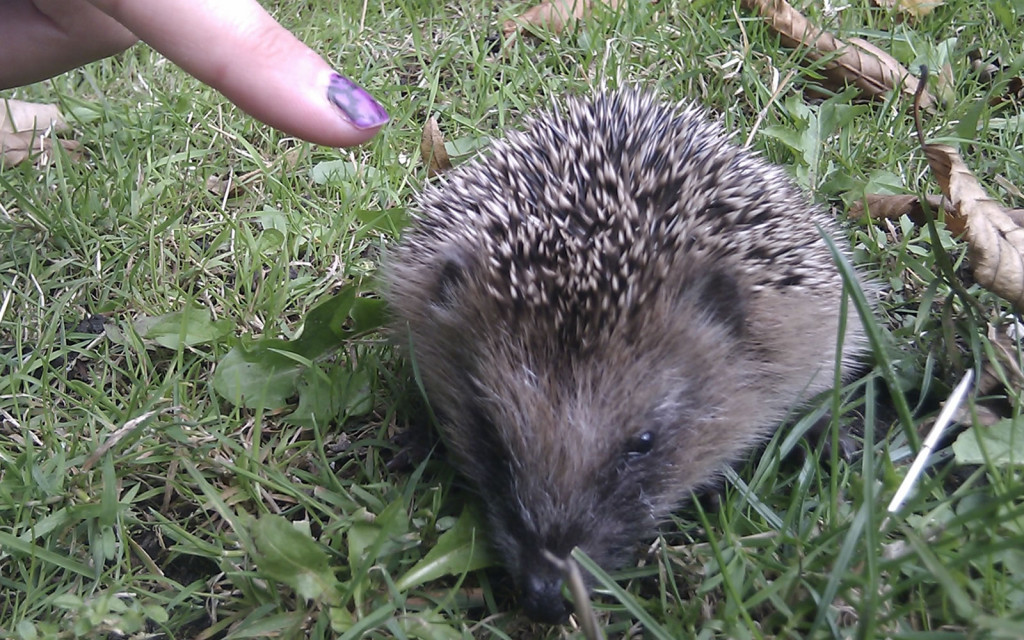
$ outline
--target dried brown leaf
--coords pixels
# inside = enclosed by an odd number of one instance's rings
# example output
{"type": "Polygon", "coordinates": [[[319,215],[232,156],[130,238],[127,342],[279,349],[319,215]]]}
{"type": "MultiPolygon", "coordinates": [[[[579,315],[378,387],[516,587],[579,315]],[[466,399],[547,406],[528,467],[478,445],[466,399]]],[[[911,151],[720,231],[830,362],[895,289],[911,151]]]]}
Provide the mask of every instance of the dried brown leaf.
{"type": "MultiPolygon", "coordinates": [[[[30,131],[14,133],[0,130],[0,162],[5,167],[11,167],[32,158],[40,166],[47,165],[53,162],[53,146],[54,138],[47,136],[35,135],[30,131]]],[[[79,161],[82,156],[79,142],[74,140],[56,139],[59,143],[71,157],[75,161],[79,161]]]]}
{"type": "MultiPolygon", "coordinates": [[[[1006,415],[1006,412],[996,407],[995,403],[988,403],[976,401],[960,407],[954,415],[954,421],[959,424],[970,425],[977,427],[990,427],[1010,416],[1006,415]],[[991,408],[988,404],[992,404],[991,408]]],[[[982,392],[979,389],[979,396],[982,392]]]]}
{"type": "Polygon", "coordinates": [[[0,132],[34,132],[41,133],[52,130],[60,132],[68,129],[66,122],[57,106],[52,104],[31,103],[12,99],[0,100],[0,132]]]}
{"type": "Polygon", "coordinates": [[[439,128],[436,118],[430,117],[425,124],[422,135],[420,149],[423,162],[427,168],[428,176],[432,177],[445,172],[452,168],[452,164],[444,144],[444,138],[439,128]]]}
{"type": "MultiPolygon", "coordinates": [[[[972,72],[977,75],[979,80],[986,85],[992,85],[1001,75],[1012,73],[1015,67],[1003,63],[1000,57],[976,48],[967,52],[967,58],[972,72]]],[[[1024,78],[1018,77],[1008,77],[1003,93],[991,97],[989,103],[994,106],[1008,101],[1018,102],[1024,99],[1024,78]]]]}
{"type": "Polygon", "coordinates": [[[623,0],[548,0],[532,7],[516,18],[504,21],[503,32],[507,39],[517,33],[527,30],[538,30],[557,34],[590,14],[595,3],[603,4],[615,10],[623,0]]]}
{"type": "MultiPolygon", "coordinates": [[[[1019,321],[1001,330],[990,324],[987,333],[992,349],[985,352],[985,357],[976,384],[977,396],[986,396],[1000,393],[1004,390],[1015,395],[1024,390],[1024,374],[1018,361],[1018,353],[1015,335],[1019,335],[1024,327],[1019,321]]],[[[959,409],[956,416],[957,422],[979,426],[991,426],[1002,420],[1011,417],[1003,404],[996,402],[976,402],[969,406],[964,406],[959,409]]]]}
{"type": "Polygon", "coordinates": [[[1024,209],[1006,209],[1005,212],[1012,222],[1018,226],[1024,227],[1024,209]]]}
{"type": "Polygon", "coordinates": [[[977,385],[980,393],[989,395],[999,389],[1006,389],[1012,393],[1019,394],[1024,388],[1024,374],[1018,361],[1017,345],[1015,339],[1010,335],[1010,331],[1018,332],[1023,328],[1018,322],[1011,326],[1009,331],[1005,330],[1000,331],[994,326],[990,324],[987,331],[989,342],[993,348],[987,355],[982,367],[982,371],[977,385]]]}
{"type": "Polygon", "coordinates": [[[304,160],[307,153],[307,147],[303,146],[297,146],[285,152],[285,153],[282,157],[282,169],[286,172],[290,173],[296,169],[300,161],[304,160]]]}
{"type": "Polygon", "coordinates": [[[947,218],[947,224],[954,233],[963,233],[968,246],[968,253],[975,278],[981,285],[1012,303],[1018,311],[1024,311],[1024,228],[1017,224],[1007,210],[989,197],[955,150],[947,145],[929,144],[923,146],[927,160],[951,206],[947,218]]]}
{"type": "Polygon", "coordinates": [[[243,187],[240,182],[236,182],[233,175],[229,173],[223,176],[219,175],[212,175],[207,178],[205,185],[207,190],[221,198],[234,198],[240,195],[243,191],[243,187]]]}
{"type": "MultiPolygon", "coordinates": [[[[834,55],[826,65],[824,71],[829,80],[840,86],[850,84],[858,87],[864,96],[870,98],[882,97],[893,89],[898,89],[909,97],[913,95],[916,84],[909,71],[887,53],[860,38],[852,38],[847,43],[814,24],[784,0],[741,0],[744,8],[759,13],[779,36],[786,47],[806,47],[809,59],[819,60],[828,55],[834,55]]],[[[926,93],[921,100],[922,107],[931,107],[935,100],[926,93]]]]}
{"type": "Polygon", "coordinates": [[[264,172],[260,170],[256,170],[240,175],[236,175],[230,171],[223,175],[211,175],[206,181],[205,185],[207,190],[222,198],[237,198],[244,194],[246,190],[252,190],[261,180],[264,172]]]}
{"type": "MultiPolygon", "coordinates": [[[[52,161],[53,141],[52,133],[66,131],[68,127],[58,108],[51,104],[31,103],[12,99],[0,100],[0,163],[5,167],[10,167],[32,158],[39,164],[48,164],[52,161]]],[[[60,140],[60,144],[70,153],[73,159],[78,160],[81,156],[78,141],[60,140]]]]}
{"type": "Polygon", "coordinates": [[[993,105],[1008,101],[1020,101],[1024,100],[1024,78],[1018,77],[1009,79],[1006,91],[1003,96],[998,96],[991,99],[989,103],[993,105]]]}
{"type": "Polygon", "coordinates": [[[997,175],[993,177],[994,182],[1007,192],[1011,196],[1016,199],[1020,200],[1024,199],[1024,193],[1018,187],[1003,176],[997,175]]]}
{"type": "MultiPolygon", "coordinates": [[[[874,220],[889,219],[897,219],[904,215],[906,215],[917,224],[924,224],[927,220],[918,195],[900,195],[866,194],[862,199],[851,204],[848,211],[848,216],[853,219],[859,219],[864,216],[866,206],[869,217],[874,220]]],[[[926,199],[929,208],[935,216],[943,207],[943,197],[936,195],[929,195],[926,199]]]]}
{"type": "MultiPolygon", "coordinates": [[[[881,97],[896,87],[908,98],[913,98],[919,80],[891,55],[865,40],[858,38],[851,38],[848,42],[851,46],[838,57],[837,62],[845,71],[839,75],[842,80],[846,74],[860,73],[853,83],[864,90],[867,97],[881,97]],[[871,93],[869,89],[879,87],[877,93],[871,93]]],[[[921,97],[921,107],[926,109],[934,106],[935,100],[926,90],[921,97]]]]}

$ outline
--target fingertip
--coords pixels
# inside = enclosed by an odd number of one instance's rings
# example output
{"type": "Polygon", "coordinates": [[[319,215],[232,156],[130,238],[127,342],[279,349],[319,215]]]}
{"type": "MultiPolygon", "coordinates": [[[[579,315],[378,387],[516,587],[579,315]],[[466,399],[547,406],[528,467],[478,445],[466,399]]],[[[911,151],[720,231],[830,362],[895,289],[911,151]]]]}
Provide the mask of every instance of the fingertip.
{"type": "Polygon", "coordinates": [[[347,78],[336,72],[332,72],[328,78],[327,99],[337,109],[339,114],[354,127],[359,130],[377,130],[389,121],[389,117],[383,106],[378,102],[364,89],[347,78]]]}
{"type": "Polygon", "coordinates": [[[343,135],[338,137],[335,142],[323,142],[317,143],[327,146],[342,148],[358,146],[366,143],[373,139],[383,127],[383,125],[374,127],[359,129],[361,128],[351,127],[350,131],[343,135]]]}
{"type": "Polygon", "coordinates": [[[359,146],[373,139],[384,126],[379,124],[378,126],[366,128],[359,128],[353,127],[351,134],[345,137],[340,144],[331,145],[329,146],[343,147],[359,146]]]}
{"type": "Polygon", "coordinates": [[[391,120],[386,109],[364,89],[347,78],[334,71],[327,73],[326,86],[318,91],[317,102],[324,105],[324,112],[315,120],[319,123],[317,132],[311,130],[300,136],[312,142],[332,147],[347,147],[361,145],[372,139],[391,120]]]}
{"type": "Polygon", "coordinates": [[[144,3],[119,3],[91,0],[104,5],[103,9],[160,52],[200,80],[216,88],[239,107],[259,120],[290,135],[324,146],[347,147],[362,144],[373,138],[388,120],[387,112],[368,92],[332,69],[327,62],[278,23],[254,0],[239,0],[197,3],[192,0],[151,0],[144,3]]]}
{"type": "Polygon", "coordinates": [[[316,144],[333,147],[350,147],[364,144],[373,138],[389,120],[386,109],[364,89],[327,66],[319,57],[312,57],[304,63],[287,65],[278,73],[266,74],[262,83],[223,83],[225,94],[238,105],[258,119],[286,133],[316,144]],[[302,78],[308,82],[303,89],[302,78]]]}
{"type": "Polygon", "coordinates": [[[344,147],[359,145],[371,140],[391,119],[384,107],[366,90],[348,78],[333,70],[329,70],[320,76],[318,85],[324,87],[318,97],[327,106],[320,131],[303,137],[308,140],[329,146],[344,147]]]}

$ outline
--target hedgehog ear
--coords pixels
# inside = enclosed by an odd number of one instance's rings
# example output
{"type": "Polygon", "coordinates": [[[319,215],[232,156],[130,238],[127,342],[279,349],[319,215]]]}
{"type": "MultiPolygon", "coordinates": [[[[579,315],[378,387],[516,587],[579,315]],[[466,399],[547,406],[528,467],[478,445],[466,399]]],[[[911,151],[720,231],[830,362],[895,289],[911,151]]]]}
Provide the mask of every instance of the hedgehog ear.
{"type": "Polygon", "coordinates": [[[458,303],[460,291],[466,280],[467,267],[466,262],[462,255],[454,253],[446,256],[439,272],[432,291],[431,300],[434,306],[448,311],[458,303]]]}
{"type": "Polygon", "coordinates": [[[745,301],[747,297],[741,290],[741,284],[733,275],[718,269],[710,269],[700,275],[690,295],[696,294],[701,306],[712,319],[720,323],[736,336],[742,335],[745,331],[747,311],[745,301]]]}

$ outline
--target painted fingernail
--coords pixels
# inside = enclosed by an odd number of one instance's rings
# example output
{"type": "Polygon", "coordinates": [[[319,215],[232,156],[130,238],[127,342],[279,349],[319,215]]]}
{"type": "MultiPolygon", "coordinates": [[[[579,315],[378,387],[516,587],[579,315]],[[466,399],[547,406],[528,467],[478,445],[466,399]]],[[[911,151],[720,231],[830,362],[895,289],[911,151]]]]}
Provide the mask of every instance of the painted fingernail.
{"type": "Polygon", "coordinates": [[[382,106],[362,88],[348,79],[336,73],[332,73],[327,91],[327,97],[340,111],[345,119],[358,129],[367,129],[383,125],[389,121],[389,116],[382,106]]]}

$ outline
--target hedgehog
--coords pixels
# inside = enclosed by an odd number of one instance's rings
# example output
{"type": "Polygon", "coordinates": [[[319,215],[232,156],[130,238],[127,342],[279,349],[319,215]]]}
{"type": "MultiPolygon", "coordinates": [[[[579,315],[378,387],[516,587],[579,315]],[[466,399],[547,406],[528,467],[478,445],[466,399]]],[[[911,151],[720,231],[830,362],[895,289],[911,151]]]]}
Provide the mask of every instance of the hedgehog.
{"type": "Polygon", "coordinates": [[[407,346],[454,464],[480,496],[491,544],[517,585],[521,607],[534,621],[563,622],[570,611],[562,593],[562,561],[577,546],[604,568],[617,569],[632,559],[640,541],[696,491],[715,482],[726,468],[772,435],[791,411],[833,385],[836,367],[852,363],[865,346],[864,331],[855,311],[841,312],[844,283],[824,236],[838,237],[838,225],[778,167],[735,145],[701,107],[663,101],[657,94],[631,88],[574,98],[529,120],[479,157],[452,170],[417,196],[412,224],[386,261],[385,295],[394,318],[394,339],[407,346]]]}

